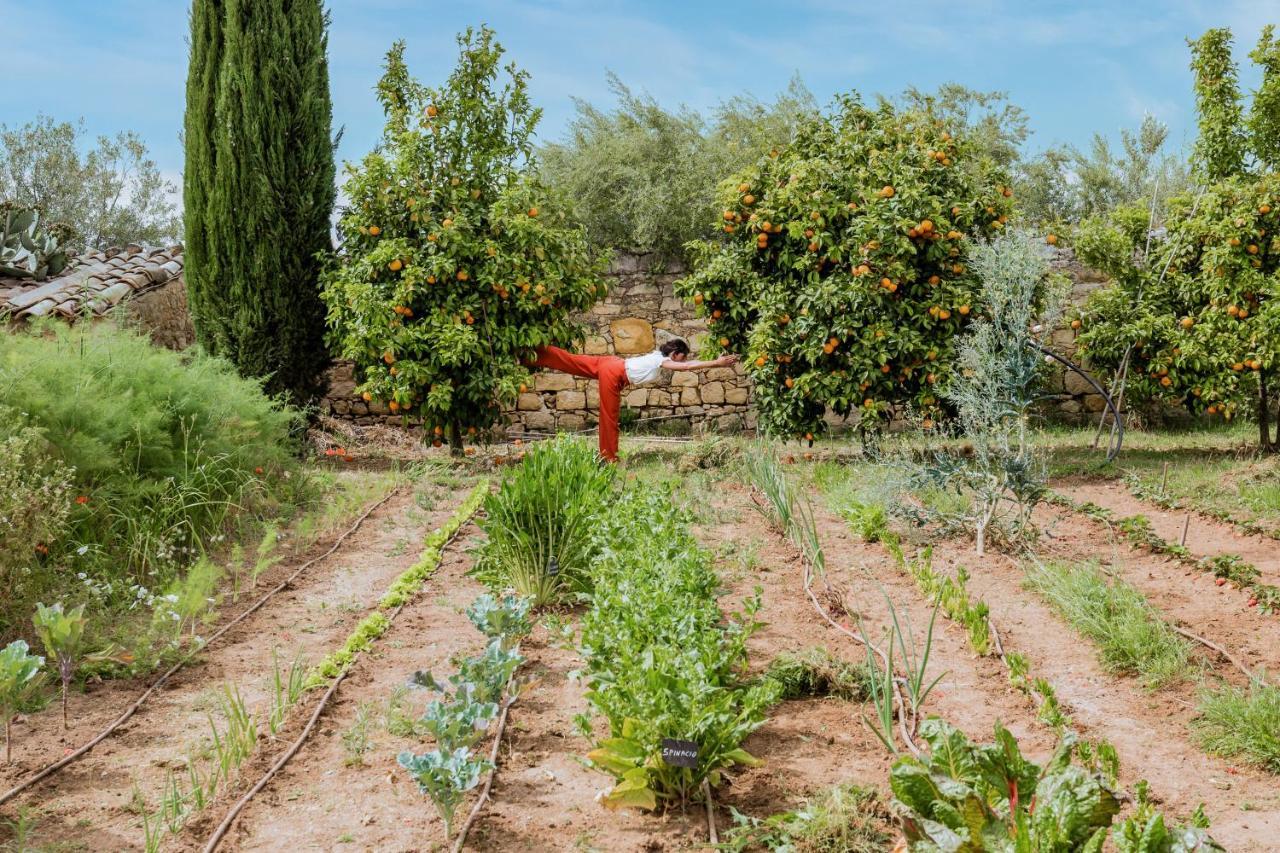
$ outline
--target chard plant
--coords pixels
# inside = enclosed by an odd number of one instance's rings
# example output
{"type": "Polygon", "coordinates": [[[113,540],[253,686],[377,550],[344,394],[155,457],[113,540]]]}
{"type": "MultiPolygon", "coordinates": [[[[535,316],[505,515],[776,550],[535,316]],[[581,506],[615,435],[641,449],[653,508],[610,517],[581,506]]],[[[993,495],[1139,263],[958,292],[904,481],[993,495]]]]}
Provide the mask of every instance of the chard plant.
{"type": "Polygon", "coordinates": [[[11,762],[11,725],[13,717],[30,701],[42,680],[40,671],[44,663],[44,658],[37,655],[32,655],[26,642],[22,640],[14,640],[0,651],[0,716],[3,720],[5,732],[5,764],[11,762]]]}
{"type": "Polygon", "coordinates": [[[68,690],[81,655],[81,649],[86,621],[83,604],[66,611],[60,602],[47,607],[39,602],[32,622],[48,656],[56,662],[61,683],[61,705],[64,730],[68,728],[68,713],[67,708],[68,690]]]}

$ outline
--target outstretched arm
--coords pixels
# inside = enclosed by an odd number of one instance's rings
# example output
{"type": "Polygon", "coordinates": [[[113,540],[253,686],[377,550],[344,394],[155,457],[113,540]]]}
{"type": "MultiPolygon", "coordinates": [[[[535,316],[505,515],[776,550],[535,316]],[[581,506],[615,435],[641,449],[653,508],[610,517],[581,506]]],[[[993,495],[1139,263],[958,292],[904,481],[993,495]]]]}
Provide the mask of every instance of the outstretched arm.
{"type": "Polygon", "coordinates": [[[678,371],[694,371],[713,368],[730,366],[739,361],[739,356],[731,354],[709,361],[675,361],[669,358],[662,363],[662,368],[678,371]]]}

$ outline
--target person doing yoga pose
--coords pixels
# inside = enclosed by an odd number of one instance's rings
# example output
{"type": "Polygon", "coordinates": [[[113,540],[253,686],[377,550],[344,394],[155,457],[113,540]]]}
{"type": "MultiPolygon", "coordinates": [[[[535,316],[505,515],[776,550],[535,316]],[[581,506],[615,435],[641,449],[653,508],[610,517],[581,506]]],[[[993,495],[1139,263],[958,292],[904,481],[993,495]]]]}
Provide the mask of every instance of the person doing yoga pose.
{"type": "Polygon", "coordinates": [[[599,384],[599,447],[601,456],[611,463],[617,461],[619,416],[622,389],[629,385],[638,385],[656,380],[663,368],[678,371],[695,371],[732,365],[739,360],[737,355],[726,355],[711,361],[688,360],[690,349],[684,340],[676,338],[665,342],[651,353],[626,359],[610,355],[595,356],[575,354],[554,346],[541,346],[536,349],[536,357],[528,366],[551,369],[586,379],[596,379],[599,384]]]}

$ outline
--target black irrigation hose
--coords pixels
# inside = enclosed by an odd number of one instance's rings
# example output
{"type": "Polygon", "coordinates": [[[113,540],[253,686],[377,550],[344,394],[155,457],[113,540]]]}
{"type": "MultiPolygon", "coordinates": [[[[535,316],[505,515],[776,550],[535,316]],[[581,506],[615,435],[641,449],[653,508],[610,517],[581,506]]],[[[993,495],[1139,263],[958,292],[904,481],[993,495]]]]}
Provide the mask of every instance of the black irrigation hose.
{"type": "Polygon", "coordinates": [[[1114,421],[1118,428],[1115,432],[1106,457],[1108,462],[1112,462],[1121,450],[1124,434],[1124,421],[1110,394],[1088,373],[1082,368],[1063,356],[1042,345],[1038,341],[1030,340],[1029,345],[1085,379],[1105,401],[1107,407],[1111,413],[1114,421]]]}

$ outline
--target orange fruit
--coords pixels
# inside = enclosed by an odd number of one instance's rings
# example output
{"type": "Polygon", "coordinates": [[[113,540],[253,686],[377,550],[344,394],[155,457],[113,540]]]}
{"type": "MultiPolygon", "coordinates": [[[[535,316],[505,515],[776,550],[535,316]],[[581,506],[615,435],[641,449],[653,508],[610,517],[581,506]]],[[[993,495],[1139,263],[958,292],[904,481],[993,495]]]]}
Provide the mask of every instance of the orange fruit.
{"type": "Polygon", "coordinates": [[[808,244],[808,250],[811,252],[817,252],[819,248],[819,243],[815,241],[808,244]]]}
{"type": "Polygon", "coordinates": [[[704,302],[704,298],[703,294],[699,293],[694,293],[693,300],[696,305],[700,305],[704,302]]]}
{"type": "Polygon", "coordinates": [[[967,316],[970,312],[970,307],[968,304],[959,306],[958,311],[963,316],[967,316]]]}
{"type": "Polygon", "coordinates": [[[890,198],[894,196],[896,191],[892,185],[885,185],[879,193],[881,197],[886,198],[890,198]]]}
{"type": "Polygon", "coordinates": [[[403,263],[398,259],[393,259],[388,265],[389,269],[394,272],[399,271],[403,267],[403,263]]]}
{"type": "Polygon", "coordinates": [[[445,218],[442,222],[442,227],[447,228],[451,227],[453,224],[453,220],[450,218],[445,218]]]}
{"type": "Polygon", "coordinates": [[[395,356],[392,352],[388,351],[384,352],[383,359],[385,363],[389,365],[393,364],[396,360],[395,356]]]}
{"type": "Polygon", "coordinates": [[[400,405],[397,401],[391,400],[388,404],[389,410],[394,413],[399,411],[400,405]]]}
{"type": "Polygon", "coordinates": [[[747,193],[750,188],[749,184],[743,183],[738,186],[738,191],[741,195],[747,193]]]}
{"type": "Polygon", "coordinates": [[[1229,239],[1229,244],[1233,247],[1237,247],[1242,243],[1238,237],[1233,237],[1229,239]]]}
{"type": "Polygon", "coordinates": [[[939,319],[944,320],[948,320],[951,316],[951,312],[946,309],[941,309],[938,315],[939,319]]]}
{"type": "Polygon", "coordinates": [[[784,381],[785,386],[789,389],[793,388],[794,384],[792,377],[786,377],[784,381]]]}
{"type": "Polygon", "coordinates": [[[366,402],[371,402],[373,398],[371,393],[367,391],[362,393],[361,398],[366,402]]]}
{"type": "Polygon", "coordinates": [[[531,218],[536,218],[539,212],[537,207],[532,207],[528,210],[527,215],[531,218]]]}
{"type": "Polygon", "coordinates": [[[1257,254],[1259,250],[1257,244],[1250,244],[1246,247],[1249,254],[1257,254]]]}
{"type": "Polygon", "coordinates": [[[758,367],[762,367],[766,364],[766,360],[765,356],[759,356],[755,361],[755,365],[758,367]]]}
{"type": "Polygon", "coordinates": [[[931,286],[935,286],[939,284],[941,280],[938,275],[931,275],[927,281],[931,286]]]}
{"type": "Polygon", "coordinates": [[[1240,311],[1239,307],[1234,304],[1227,306],[1226,313],[1231,316],[1237,316],[1240,311]]]}
{"type": "Polygon", "coordinates": [[[873,399],[869,398],[865,398],[863,403],[864,407],[869,408],[867,409],[874,407],[875,403],[873,399]]]}
{"type": "Polygon", "coordinates": [[[1181,321],[1181,327],[1184,329],[1189,329],[1193,327],[1195,321],[1190,317],[1184,317],[1181,321]]]}
{"type": "Polygon", "coordinates": [[[729,347],[729,339],[726,337],[722,337],[718,340],[721,347],[729,347]]]}
{"type": "Polygon", "coordinates": [[[955,263],[952,268],[953,273],[958,274],[962,274],[965,269],[964,265],[960,263],[955,263]]]}
{"type": "Polygon", "coordinates": [[[735,216],[734,212],[729,210],[725,210],[722,215],[724,220],[730,222],[734,221],[735,216]]]}
{"type": "Polygon", "coordinates": [[[1172,381],[1169,376],[1165,376],[1161,378],[1160,383],[1163,387],[1169,387],[1172,385],[1172,381]]]}
{"type": "Polygon", "coordinates": [[[1265,203],[1260,205],[1258,209],[1259,213],[1265,215],[1271,212],[1271,206],[1265,203]]]}
{"type": "Polygon", "coordinates": [[[368,233],[372,236],[378,236],[381,232],[380,226],[375,225],[369,226],[368,233]]]}
{"type": "Polygon", "coordinates": [[[919,226],[919,231],[923,233],[931,233],[934,229],[934,223],[928,219],[924,219],[919,226]]]}
{"type": "Polygon", "coordinates": [[[1045,238],[1047,244],[1052,245],[1056,245],[1058,237],[1054,234],[1050,233],[1045,238]]]}
{"type": "Polygon", "coordinates": [[[428,105],[426,108],[426,115],[429,117],[436,117],[438,114],[438,108],[434,105],[428,105]]]}
{"type": "Polygon", "coordinates": [[[755,196],[748,194],[743,197],[742,201],[744,205],[749,206],[753,205],[755,201],[755,196]]]}
{"type": "Polygon", "coordinates": [[[725,224],[723,227],[723,231],[726,233],[734,233],[736,227],[732,224],[725,224]]]}

